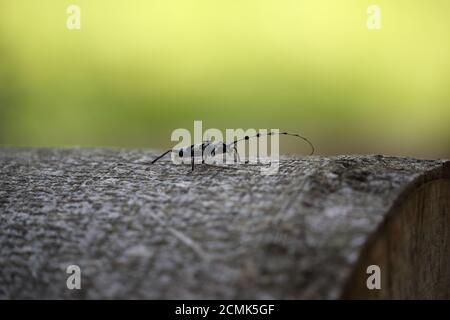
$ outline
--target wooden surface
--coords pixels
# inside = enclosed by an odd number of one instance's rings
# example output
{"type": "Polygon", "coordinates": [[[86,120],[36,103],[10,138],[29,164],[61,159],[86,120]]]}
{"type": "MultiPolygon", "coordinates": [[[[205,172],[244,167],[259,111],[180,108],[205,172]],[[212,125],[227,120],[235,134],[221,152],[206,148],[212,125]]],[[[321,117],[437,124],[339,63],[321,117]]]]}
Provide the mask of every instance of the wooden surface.
{"type": "Polygon", "coordinates": [[[393,298],[449,298],[450,274],[449,162],[378,156],[351,156],[282,158],[278,175],[262,176],[255,167],[242,165],[230,170],[200,164],[192,174],[188,165],[175,165],[168,161],[148,165],[156,154],[148,151],[97,149],[36,149],[0,148],[0,298],[137,298],[176,299],[251,298],[318,299],[382,297],[393,298]],[[365,286],[367,264],[379,263],[382,273],[382,290],[370,292],[365,286]],[[81,290],[68,290],[66,286],[66,266],[77,264],[82,272],[81,290]]]}

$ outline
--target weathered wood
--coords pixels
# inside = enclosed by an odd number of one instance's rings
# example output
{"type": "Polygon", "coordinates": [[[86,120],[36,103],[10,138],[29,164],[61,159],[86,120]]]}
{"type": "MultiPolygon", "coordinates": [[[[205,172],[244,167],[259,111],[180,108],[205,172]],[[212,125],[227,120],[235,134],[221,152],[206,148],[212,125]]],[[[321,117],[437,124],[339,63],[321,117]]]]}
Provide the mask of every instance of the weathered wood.
{"type": "Polygon", "coordinates": [[[0,298],[284,298],[363,298],[367,297],[400,298],[450,298],[450,211],[450,162],[379,156],[353,156],[282,158],[278,175],[264,176],[251,167],[240,166],[236,170],[199,165],[192,174],[187,166],[174,165],[168,161],[147,165],[156,154],[146,151],[95,149],[37,149],[1,148],[0,156],[0,298]],[[366,287],[366,267],[373,263],[381,265],[383,289],[370,292],[366,287]],[[80,266],[82,274],[82,290],[68,290],[66,286],[66,267],[72,264],[80,266]]]}

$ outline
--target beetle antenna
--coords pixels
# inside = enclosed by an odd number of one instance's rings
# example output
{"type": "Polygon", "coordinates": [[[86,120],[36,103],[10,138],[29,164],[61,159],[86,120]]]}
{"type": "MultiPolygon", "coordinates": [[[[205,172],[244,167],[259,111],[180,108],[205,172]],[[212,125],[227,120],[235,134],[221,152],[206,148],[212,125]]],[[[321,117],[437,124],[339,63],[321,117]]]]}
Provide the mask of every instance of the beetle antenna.
{"type": "Polygon", "coordinates": [[[311,150],[310,154],[308,155],[313,155],[315,151],[314,145],[305,137],[298,134],[296,134],[285,132],[277,132],[279,133],[273,132],[269,132],[269,133],[262,135],[259,133],[254,136],[245,136],[244,138],[237,140],[230,144],[232,144],[236,145],[239,141],[248,140],[251,138],[261,138],[259,137],[264,136],[277,135],[275,134],[282,135],[287,135],[297,137],[302,139],[303,140],[310,146],[311,150]]]}

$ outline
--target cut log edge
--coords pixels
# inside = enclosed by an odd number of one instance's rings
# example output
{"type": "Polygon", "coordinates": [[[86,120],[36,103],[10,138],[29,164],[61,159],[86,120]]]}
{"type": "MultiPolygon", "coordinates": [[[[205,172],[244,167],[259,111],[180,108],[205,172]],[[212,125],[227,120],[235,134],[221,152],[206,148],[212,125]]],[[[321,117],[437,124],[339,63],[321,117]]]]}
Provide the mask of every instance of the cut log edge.
{"type": "MultiPolygon", "coordinates": [[[[370,263],[377,262],[381,255],[388,255],[393,253],[384,250],[380,251],[380,240],[385,246],[387,241],[385,238],[388,233],[388,229],[398,220],[402,209],[409,201],[413,200],[414,194],[422,188],[434,183],[438,184],[444,180],[447,185],[447,190],[450,182],[450,161],[445,160],[442,165],[425,172],[414,179],[409,184],[405,186],[386,213],[383,220],[377,227],[373,233],[369,235],[365,243],[362,247],[349,275],[343,287],[340,295],[340,299],[392,298],[399,299],[411,298],[415,299],[432,298],[437,298],[433,296],[426,297],[422,296],[417,297],[401,295],[391,295],[394,293],[381,290],[371,290],[367,289],[365,279],[370,276],[366,272],[366,268],[370,263]]],[[[450,253],[449,249],[450,237],[450,233],[446,233],[446,237],[441,242],[449,254],[445,272],[447,273],[447,280],[450,281],[450,253]]],[[[443,285],[446,287],[445,299],[450,299],[450,282],[443,285]]],[[[384,274],[382,269],[380,274],[392,281],[392,276],[384,274]]],[[[448,226],[450,219],[448,210],[445,212],[448,226]]],[[[392,290],[392,283],[389,283],[388,290],[392,290]]],[[[448,200],[446,204],[440,204],[448,207],[448,200]]],[[[411,282],[415,279],[409,279],[411,282]]]]}

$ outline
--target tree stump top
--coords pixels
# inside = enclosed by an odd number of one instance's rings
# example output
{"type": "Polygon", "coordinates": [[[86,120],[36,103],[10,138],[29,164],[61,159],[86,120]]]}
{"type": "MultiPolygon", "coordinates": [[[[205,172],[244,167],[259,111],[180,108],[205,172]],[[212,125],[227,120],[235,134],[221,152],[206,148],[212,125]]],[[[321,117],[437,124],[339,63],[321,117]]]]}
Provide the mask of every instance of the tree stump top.
{"type": "Polygon", "coordinates": [[[271,176],[262,175],[254,166],[239,165],[235,169],[198,165],[192,173],[189,165],[174,165],[168,160],[149,165],[156,153],[150,151],[77,148],[55,149],[0,148],[0,298],[184,298],[191,299],[226,298],[270,299],[275,298],[340,298],[363,251],[395,206],[401,203],[417,187],[430,181],[449,178],[449,162],[444,160],[425,160],[383,156],[285,157],[281,159],[279,173],[271,176]],[[73,264],[78,265],[82,273],[82,290],[68,290],[66,286],[66,267],[73,264]]]}

